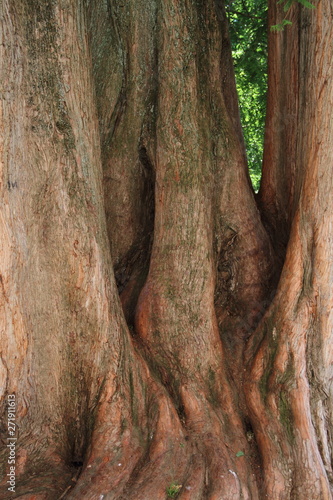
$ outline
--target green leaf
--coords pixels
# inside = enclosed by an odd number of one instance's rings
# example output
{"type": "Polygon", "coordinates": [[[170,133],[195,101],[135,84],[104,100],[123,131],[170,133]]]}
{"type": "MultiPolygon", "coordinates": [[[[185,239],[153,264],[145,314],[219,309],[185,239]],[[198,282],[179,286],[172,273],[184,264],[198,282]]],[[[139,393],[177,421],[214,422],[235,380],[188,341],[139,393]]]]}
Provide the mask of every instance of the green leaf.
{"type": "Polygon", "coordinates": [[[179,491],[182,487],[182,485],[175,482],[172,482],[168,488],[167,487],[166,491],[168,498],[175,498],[178,494],[179,491]]]}
{"type": "Polygon", "coordinates": [[[278,32],[283,30],[286,25],[292,25],[292,22],[286,19],[285,18],[282,22],[276,25],[272,25],[270,29],[272,30],[270,31],[274,31],[278,32]]]}
{"type": "Polygon", "coordinates": [[[298,0],[299,4],[300,3],[307,8],[312,9],[316,8],[315,7],[314,5],[307,0],[298,0]]]}
{"type": "Polygon", "coordinates": [[[236,457],[240,457],[245,455],[243,451],[239,451],[236,453],[236,457]]]}
{"type": "Polygon", "coordinates": [[[287,12],[295,1],[296,0],[287,0],[287,1],[284,6],[283,10],[285,11],[283,12],[287,12]]]}
{"type": "Polygon", "coordinates": [[[280,23],[276,25],[272,25],[270,28],[271,31],[278,32],[282,31],[284,27],[282,23],[280,23]]]}
{"type": "MultiPolygon", "coordinates": [[[[303,5],[305,7],[310,9],[314,9],[315,7],[310,1],[306,0],[287,0],[283,8],[284,12],[287,12],[294,3],[296,3],[296,1],[303,5]]],[[[282,4],[286,1],[284,0],[278,0],[277,4],[282,4]]]]}

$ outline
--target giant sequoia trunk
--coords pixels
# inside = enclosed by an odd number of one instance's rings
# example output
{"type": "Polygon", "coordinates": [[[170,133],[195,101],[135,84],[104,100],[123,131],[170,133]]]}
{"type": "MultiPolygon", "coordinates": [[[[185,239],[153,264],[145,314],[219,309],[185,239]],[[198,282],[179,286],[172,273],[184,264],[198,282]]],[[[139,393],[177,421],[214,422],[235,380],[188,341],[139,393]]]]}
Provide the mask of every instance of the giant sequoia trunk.
{"type": "MultiPolygon", "coordinates": [[[[333,317],[332,184],[333,162],[331,109],[333,105],[331,0],[320,0],[314,12],[293,8],[293,26],[281,34],[270,34],[270,77],[263,183],[256,201],[249,179],[239,117],[225,13],[220,0],[92,0],[3,0],[1,4],[1,105],[0,320],[1,350],[0,363],[1,429],[2,433],[0,498],[161,500],[177,496],[180,500],[297,499],[332,499],[333,397],[333,317]],[[13,400],[16,407],[14,436],[8,423],[13,400]]],[[[282,16],[274,1],[270,7],[272,25],[282,16]]]]}

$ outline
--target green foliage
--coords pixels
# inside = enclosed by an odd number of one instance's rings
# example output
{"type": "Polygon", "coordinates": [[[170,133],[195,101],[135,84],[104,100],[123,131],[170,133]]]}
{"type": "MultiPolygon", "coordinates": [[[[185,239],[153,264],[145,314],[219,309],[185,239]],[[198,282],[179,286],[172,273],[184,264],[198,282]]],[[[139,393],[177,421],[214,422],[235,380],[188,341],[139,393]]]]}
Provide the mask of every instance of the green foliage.
{"type": "Polygon", "coordinates": [[[236,457],[241,457],[245,455],[243,451],[239,451],[236,453],[236,457]]]}
{"type": "Polygon", "coordinates": [[[286,19],[282,19],[284,20],[280,23],[275,25],[273,25],[270,27],[271,31],[275,31],[278,32],[283,30],[286,25],[292,25],[292,22],[286,19]]]}
{"type": "Polygon", "coordinates": [[[230,25],[230,32],[236,79],[236,83],[239,99],[241,119],[246,146],[251,180],[255,191],[259,190],[263,149],[264,127],[266,109],[267,73],[267,0],[227,0],[226,7],[230,25]]]}
{"type": "MultiPolygon", "coordinates": [[[[240,112],[247,153],[250,175],[254,189],[258,191],[260,185],[264,135],[264,126],[266,110],[267,76],[267,59],[268,55],[267,42],[267,0],[226,0],[226,10],[230,25],[230,33],[234,63],[237,90],[239,98],[240,112]]],[[[287,12],[293,4],[299,3],[303,6],[312,9],[316,7],[308,0],[278,0],[278,4],[284,4],[283,10],[287,12]]],[[[287,26],[293,23],[287,19],[283,19],[281,23],[271,26],[270,30],[280,32],[287,26]]]]}
{"type": "MultiPolygon", "coordinates": [[[[283,8],[284,12],[288,12],[292,5],[298,2],[299,3],[305,7],[310,9],[314,9],[315,7],[314,5],[307,0],[280,0],[276,3],[281,4],[285,2],[285,4],[283,8]]],[[[286,19],[283,19],[281,23],[271,26],[271,31],[275,31],[278,32],[283,30],[285,26],[289,25],[293,25],[291,21],[286,19]]]]}
{"type": "MultiPolygon", "coordinates": [[[[292,5],[298,2],[299,3],[305,7],[307,8],[314,9],[315,7],[314,5],[307,0],[287,0],[283,8],[284,12],[286,12],[290,9],[292,5]]],[[[280,0],[276,3],[281,4],[282,4],[286,1],[284,0],[280,0]]]]}
{"type": "Polygon", "coordinates": [[[172,482],[170,486],[166,489],[167,496],[170,498],[175,498],[178,494],[180,490],[183,487],[175,482],[172,482]]]}

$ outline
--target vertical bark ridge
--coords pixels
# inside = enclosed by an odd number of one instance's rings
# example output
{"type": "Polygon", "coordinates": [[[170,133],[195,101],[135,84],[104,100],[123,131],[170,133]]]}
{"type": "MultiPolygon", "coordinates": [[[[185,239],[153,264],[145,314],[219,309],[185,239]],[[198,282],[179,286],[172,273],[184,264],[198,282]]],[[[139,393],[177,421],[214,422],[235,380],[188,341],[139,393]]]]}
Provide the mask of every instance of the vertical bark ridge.
{"type": "MultiPolygon", "coordinates": [[[[17,457],[17,494],[28,491],[37,498],[57,498],[73,476],[74,463],[82,463],[93,427],[93,409],[99,396],[101,382],[117,363],[116,349],[110,354],[110,342],[120,343],[116,300],[111,298],[112,274],[105,226],[98,129],[84,25],[84,12],[71,3],[64,10],[51,3],[21,1],[10,5],[4,1],[5,53],[2,62],[3,81],[13,82],[2,102],[2,116],[5,126],[2,159],[7,171],[2,169],[2,221],[5,225],[3,234],[8,236],[2,243],[1,275],[8,308],[1,320],[5,319],[2,359],[10,374],[2,396],[3,406],[7,395],[15,392],[17,399],[18,438],[17,457]],[[82,101],[80,95],[90,96],[82,101]]],[[[6,448],[2,453],[2,487],[7,493],[6,476],[6,448]]]]}
{"type": "MultiPolygon", "coordinates": [[[[309,68],[302,91],[304,99],[297,109],[309,127],[299,131],[296,147],[297,165],[287,183],[289,193],[278,210],[292,219],[292,230],[283,273],[275,298],[253,336],[253,330],[265,311],[274,279],[274,253],[260,219],[249,182],[239,124],[224,14],[220,2],[199,0],[142,2],[48,2],[24,0],[3,3],[2,82],[10,82],[1,103],[2,136],[0,241],[1,343],[0,371],[1,403],[4,411],[8,392],[18,396],[19,444],[17,459],[18,495],[29,500],[58,498],[165,499],[171,486],[178,488],[179,499],[204,499],[297,498],[330,499],[332,432],[332,296],[327,276],[331,277],[331,179],[330,116],[320,111],[332,108],[331,63],[331,2],[321,1],[315,13],[306,14],[301,24],[306,36],[299,36],[300,68],[309,68]],[[259,489],[253,472],[256,459],[245,435],[244,393],[264,468],[264,490],[259,489]],[[119,290],[128,324],[136,329],[131,337],[119,303],[119,290]],[[243,386],[244,345],[249,377],[243,386]],[[315,39],[315,50],[304,52],[307,40],[315,39]],[[313,70],[320,85],[316,86],[310,77],[313,70]],[[116,269],[118,292],[111,267],[116,269]],[[149,254],[153,228],[155,241],[149,254]]],[[[7,494],[5,472],[6,454],[2,451],[2,494],[7,494]]]]}
{"type": "MultiPolygon", "coordinates": [[[[244,346],[268,306],[276,281],[275,256],[257,209],[246,162],[244,142],[240,128],[236,89],[232,65],[226,17],[224,10],[219,5],[215,25],[210,19],[210,25],[215,27],[206,32],[205,58],[210,77],[208,83],[203,73],[201,85],[206,88],[209,98],[210,106],[205,118],[209,124],[209,139],[212,149],[206,153],[211,160],[215,186],[213,192],[214,242],[214,256],[216,269],[215,306],[221,337],[228,352],[227,361],[231,360],[229,367],[232,377],[235,381],[240,380],[239,374],[242,370],[244,346]]],[[[212,8],[208,6],[202,9],[208,20],[211,16],[212,8]]]]}
{"type": "Polygon", "coordinates": [[[297,498],[332,499],[331,434],[329,430],[332,425],[332,378],[331,319],[332,293],[329,286],[332,264],[329,231],[331,224],[332,203],[331,199],[333,158],[331,149],[332,125],[330,115],[327,111],[332,105],[333,87],[328,83],[332,78],[331,54],[332,26],[328,19],[332,13],[332,3],[322,1],[313,12],[303,12],[301,18],[300,64],[305,80],[301,87],[299,114],[307,125],[298,131],[295,183],[300,191],[299,203],[294,217],[284,266],[276,297],[255,338],[259,342],[248,380],[248,399],[261,453],[266,466],[265,477],[266,494],[273,495],[279,483],[280,498],[297,498]],[[268,442],[270,433],[275,433],[279,438],[272,450],[272,440],[268,442]],[[262,414],[266,410],[267,420],[262,419],[262,414]],[[268,449],[273,460],[267,457],[268,449]]]}
{"type": "Polygon", "coordinates": [[[103,5],[94,4],[91,15],[92,51],[100,128],[104,177],[105,204],[108,232],[115,274],[124,310],[128,323],[132,325],[134,311],[138,295],[144,283],[148,270],[154,221],[154,196],[155,168],[154,164],[155,144],[156,68],[156,8],[155,3],[130,2],[125,5],[121,2],[107,2],[103,5]]]}
{"type": "MultiPolygon", "coordinates": [[[[268,229],[278,256],[281,270],[292,223],[300,193],[298,180],[301,173],[305,171],[305,165],[299,164],[297,156],[297,143],[294,139],[300,126],[302,119],[299,114],[300,89],[303,79],[299,58],[300,50],[300,22],[299,17],[301,8],[298,4],[293,6],[288,15],[293,24],[291,29],[286,29],[278,33],[270,30],[268,41],[268,89],[263,162],[261,187],[258,196],[258,203],[264,223],[268,229]]],[[[273,25],[279,23],[285,16],[283,6],[272,0],[269,4],[268,15],[268,30],[273,25]]]]}
{"type": "MultiPolygon", "coordinates": [[[[159,6],[159,74],[156,165],[155,224],[154,241],[148,278],[140,296],[136,316],[136,329],[140,336],[149,363],[154,363],[165,386],[170,387],[176,405],[182,409],[191,441],[206,459],[208,481],[202,494],[211,499],[223,488],[228,498],[248,497],[256,491],[252,476],[240,459],[235,459],[238,448],[249,450],[240,421],[235,411],[225,372],[225,361],[216,320],[214,303],[215,273],[212,230],[214,215],[212,200],[215,175],[223,176],[227,163],[220,167],[223,173],[216,171],[214,156],[227,155],[226,143],[234,141],[235,129],[227,114],[221,89],[220,49],[221,45],[220,29],[214,5],[200,2],[181,5],[165,2],[159,6]],[[227,424],[233,427],[234,439],[228,442],[229,450],[225,445],[227,424]],[[207,82],[207,70],[213,74],[213,82],[219,84],[216,89],[207,82]],[[219,144],[214,146],[211,136],[212,128],[219,144]],[[209,113],[216,107],[213,123],[209,113]],[[200,43],[196,42],[194,34],[200,33],[200,43]]],[[[242,157],[239,161],[240,177],[247,183],[246,171],[242,157]]],[[[231,144],[231,157],[237,146],[231,144]]]]}

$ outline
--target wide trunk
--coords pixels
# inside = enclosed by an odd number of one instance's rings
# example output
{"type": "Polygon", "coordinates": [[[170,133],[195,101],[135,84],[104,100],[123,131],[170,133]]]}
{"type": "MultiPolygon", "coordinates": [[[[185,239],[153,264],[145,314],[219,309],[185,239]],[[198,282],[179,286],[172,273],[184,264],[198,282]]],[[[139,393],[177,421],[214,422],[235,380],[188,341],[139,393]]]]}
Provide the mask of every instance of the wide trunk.
{"type": "MultiPolygon", "coordinates": [[[[293,9],[294,26],[283,33],[270,35],[270,84],[263,180],[257,203],[249,179],[239,116],[224,6],[217,0],[84,1],[80,0],[3,0],[1,7],[1,104],[0,321],[1,349],[0,364],[1,434],[2,438],[0,498],[49,499],[115,499],[156,500],[174,497],[181,499],[331,499],[332,455],[332,249],[332,62],[332,3],[322,0],[312,13],[293,9]],[[8,474],[15,475],[13,491],[8,474]],[[14,459],[15,474],[8,460],[14,459]]],[[[271,4],[271,23],[281,13],[271,4]]]]}

